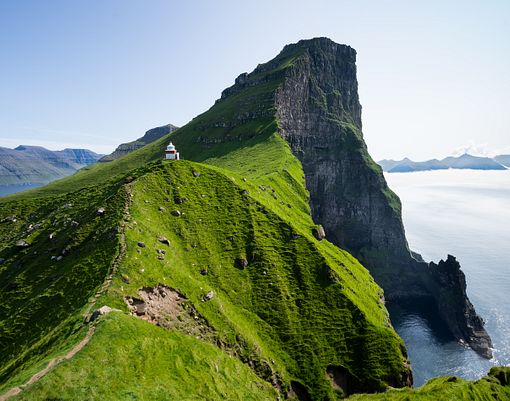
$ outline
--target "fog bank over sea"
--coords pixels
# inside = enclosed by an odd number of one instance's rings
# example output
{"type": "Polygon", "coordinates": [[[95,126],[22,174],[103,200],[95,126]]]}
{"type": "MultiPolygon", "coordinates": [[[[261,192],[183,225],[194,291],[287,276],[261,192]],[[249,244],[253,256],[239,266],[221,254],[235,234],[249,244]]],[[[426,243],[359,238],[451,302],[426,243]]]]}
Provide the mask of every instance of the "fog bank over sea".
{"type": "Polygon", "coordinates": [[[486,327],[494,342],[494,360],[488,361],[453,341],[447,334],[436,329],[434,323],[435,316],[429,316],[427,320],[410,310],[390,308],[395,328],[406,342],[414,372],[415,384],[419,386],[435,375],[456,375],[464,378],[475,379],[485,374],[492,365],[510,365],[510,171],[442,170],[408,173],[386,173],[385,176],[391,189],[397,193],[402,202],[404,226],[411,249],[421,254],[426,261],[445,259],[448,253],[456,256],[466,274],[468,294],[478,313],[486,322],[486,327]]]}

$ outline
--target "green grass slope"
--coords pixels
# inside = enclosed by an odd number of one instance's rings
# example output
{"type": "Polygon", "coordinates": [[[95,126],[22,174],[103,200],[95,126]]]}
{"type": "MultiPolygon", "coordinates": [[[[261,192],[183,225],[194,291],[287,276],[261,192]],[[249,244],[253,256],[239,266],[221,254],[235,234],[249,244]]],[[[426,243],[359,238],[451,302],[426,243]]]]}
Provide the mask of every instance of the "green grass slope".
{"type": "MultiPolygon", "coordinates": [[[[138,297],[139,289],[163,284],[178,289],[201,318],[199,328],[181,324],[179,330],[186,334],[202,333],[202,341],[214,344],[222,351],[246,363],[259,378],[279,386],[284,394],[300,382],[314,399],[332,399],[343,392],[331,384],[327,374],[328,369],[340,370],[349,383],[349,391],[385,389],[387,381],[396,381],[403,372],[403,344],[390,326],[387,313],[381,302],[381,292],[368,273],[353,257],[324,241],[318,241],[310,234],[314,225],[303,202],[303,209],[290,207],[279,199],[290,199],[290,195],[260,185],[227,170],[182,161],[177,162],[159,162],[133,172],[132,195],[129,220],[126,224],[126,254],[109,291],[99,302],[126,311],[125,296],[138,297]],[[169,239],[171,246],[161,244],[157,238],[163,235],[169,239]],[[204,295],[212,289],[214,296],[209,302],[203,302],[204,295]],[[242,270],[238,265],[238,259],[245,259],[249,264],[242,270]],[[296,215],[306,216],[297,224],[293,223],[296,215]],[[159,258],[158,248],[166,251],[165,258],[159,258]],[[277,213],[281,207],[288,215],[277,213]],[[177,209],[182,215],[175,216],[177,209]]],[[[94,380],[89,390],[93,393],[109,385],[107,381],[94,380]]],[[[136,371],[131,371],[123,380],[136,383],[136,371]]],[[[75,369],[72,360],[56,370],[75,369]]],[[[36,394],[39,390],[35,386],[27,390],[26,394],[36,394]]],[[[135,387],[131,390],[139,397],[144,397],[135,387]]],[[[287,186],[298,184],[291,178],[287,186]]],[[[123,362],[119,362],[119,375],[123,368],[123,362]]],[[[273,187],[284,187],[283,181],[273,187]]],[[[307,195],[303,190],[297,197],[307,195]]],[[[273,177],[268,182],[279,182],[273,177]]]]}
{"type": "Polygon", "coordinates": [[[245,365],[238,360],[222,352],[217,347],[183,334],[168,331],[146,323],[138,319],[121,314],[116,313],[106,317],[98,326],[89,344],[71,360],[63,363],[53,371],[15,399],[20,400],[112,400],[145,400],[149,401],[166,400],[193,401],[198,400],[234,400],[259,401],[276,399],[276,392],[269,383],[262,381],[245,365]]]}
{"type": "Polygon", "coordinates": [[[83,310],[110,270],[119,248],[118,228],[125,204],[125,195],[122,186],[118,183],[78,191],[73,193],[41,199],[31,199],[0,204],[0,280],[0,386],[15,373],[40,361],[60,347],[66,339],[78,330],[83,319],[83,310]],[[96,214],[101,207],[106,209],[105,215],[101,217],[96,214]],[[19,241],[25,241],[27,246],[16,246],[19,241]]]}
{"type": "Polygon", "coordinates": [[[421,387],[417,389],[409,389],[391,390],[383,394],[361,395],[356,395],[349,398],[349,400],[356,401],[440,401],[501,401],[510,400],[510,368],[496,367],[490,370],[488,376],[476,381],[468,381],[460,379],[456,377],[440,377],[431,380],[421,387]]]}

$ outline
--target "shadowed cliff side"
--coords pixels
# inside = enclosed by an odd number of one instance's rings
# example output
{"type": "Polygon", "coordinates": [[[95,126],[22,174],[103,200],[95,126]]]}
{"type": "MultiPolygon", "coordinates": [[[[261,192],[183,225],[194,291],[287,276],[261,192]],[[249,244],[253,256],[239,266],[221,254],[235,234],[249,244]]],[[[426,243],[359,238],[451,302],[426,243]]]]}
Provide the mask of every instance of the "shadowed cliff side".
{"type": "Polygon", "coordinates": [[[400,199],[388,188],[380,167],[371,159],[362,135],[361,108],[358,97],[356,73],[356,51],[350,47],[337,44],[326,38],[317,38],[286,46],[279,57],[291,53],[302,54],[288,70],[276,94],[276,110],[279,123],[279,131],[303,165],[314,220],[324,226],[329,240],[353,253],[371,272],[378,283],[384,288],[386,299],[390,301],[413,298],[428,298],[433,300],[440,315],[456,338],[468,342],[475,351],[488,358],[492,356],[490,338],[483,327],[483,321],[477,314],[467,296],[465,278],[458,263],[451,257],[438,265],[425,263],[420,256],[409,250],[402,222],[400,199]]]}

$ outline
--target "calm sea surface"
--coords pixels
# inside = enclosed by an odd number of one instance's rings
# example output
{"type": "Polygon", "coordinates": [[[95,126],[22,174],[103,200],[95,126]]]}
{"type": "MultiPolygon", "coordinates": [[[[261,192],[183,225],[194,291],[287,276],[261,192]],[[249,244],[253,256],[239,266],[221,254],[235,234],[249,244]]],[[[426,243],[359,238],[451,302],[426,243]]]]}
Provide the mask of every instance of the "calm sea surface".
{"type": "Polygon", "coordinates": [[[407,345],[414,373],[415,385],[419,386],[436,375],[454,375],[469,379],[475,379],[484,375],[492,365],[510,365],[510,170],[503,171],[447,170],[410,173],[394,173],[385,175],[389,185],[402,199],[404,224],[410,247],[421,254],[426,261],[444,259],[449,253],[457,257],[466,275],[468,294],[477,311],[486,322],[486,328],[492,338],[495,347],[493,360],[488,361],[453,341],[446,334],[435,328],[434,323],[404,309],[390,309],[394,326],[407,345]]]}

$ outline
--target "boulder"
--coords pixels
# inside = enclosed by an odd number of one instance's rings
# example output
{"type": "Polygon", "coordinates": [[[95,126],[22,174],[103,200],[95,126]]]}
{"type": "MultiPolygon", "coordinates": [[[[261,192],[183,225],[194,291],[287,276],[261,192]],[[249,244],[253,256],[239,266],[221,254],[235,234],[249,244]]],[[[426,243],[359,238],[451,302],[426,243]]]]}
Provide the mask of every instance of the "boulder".
{"type": "Polygon", "coordinates": [[[96,215],[102,217],[100,216],[104,216],[105,212],[105,209],[104,208],[100,208],[96,211],[96,215]]]}
{"type": "Polygon", "coordinates": [[[136,244],[140,247],[143,248],[147,247],[146,246],[146,244],[144,242],[140,241],[136,244]]]}
{"type": "Polygon", "coordinates": [[[163,236],[159,236],[158,239],[159,242],[168,246],[170,246],[170,242],[167,238],[163,236]]]}
{"type": "Polygon", "coordinates": [[[319,225],[315,227],[314,228],[312,231],[313,234],[316,239],[320,241],[321,240],[323,240],[326,236],[325,231],[322,225],[319,225]]]}
{"type": "Polygon", "coordinates": [[[178,210],[173,210],[171,213],[172,215],[176,217],[179,217],[183,214],[178,210]]]}
{"type": "Polygon", "coordinates": [[[213,291],[210,291],[208,292],[204,295],[202,300],[204,301],[202,302],[206,302],[212,299],[214,295],[213,291]]]}
{"type": "Polygon", "coordinates": [[[246,259],[242,258],[238,258],[237,260],[236,258],[236,266],[240,269],[244,270],[248,265],[248,261],[246,259]]]}
{"type": "Polygon", "coordinates": [[[30,246],[30,244],[25,240],[18,240],[15,245],[16,247],[21,248],[26,248],[30,246]]]}
{"type": "Polygon", "coordinates": [[[114,309],[109,307],[109,306],[104,305],[98,309],[94,310],[89,320],[91,322],[95,320],[101,316],[105,315],[114,311],[118,311],[118,309],[114,309]]]}

